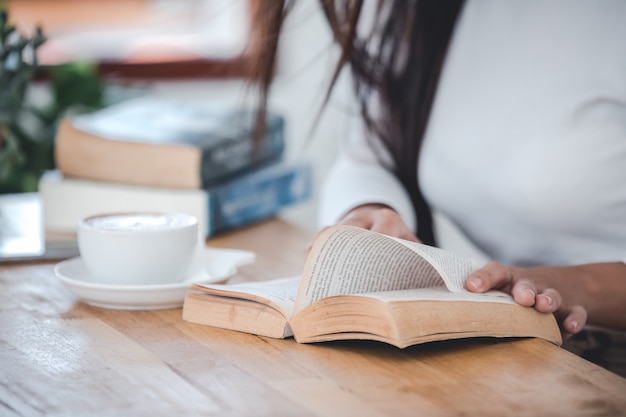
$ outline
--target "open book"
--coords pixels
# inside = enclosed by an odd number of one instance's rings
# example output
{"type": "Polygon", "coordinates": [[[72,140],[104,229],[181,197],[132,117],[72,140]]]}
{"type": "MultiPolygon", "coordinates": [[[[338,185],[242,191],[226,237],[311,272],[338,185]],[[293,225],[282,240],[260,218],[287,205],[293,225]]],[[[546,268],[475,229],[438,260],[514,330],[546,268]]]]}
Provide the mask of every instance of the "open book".
{"type": "Polygon", "coordinates": [[[509,295],[493,291],[486,294],[469,293],[464,287],[465,279],[478,267],[475,263],[444,250],[349,226],[334,226],[325,230],[316,240],[307,260],[301,277],[286,278],[263,282],[215,285],[194,284],[187,293],[183,309],[183,320],[277,338],[293,337],[301,343],[348,339],[367,339],[385,342],[401,348],[429,341],[473,337],[538,337],[561,345],[560,331],[554,317],[516,304],[509,295]]]}

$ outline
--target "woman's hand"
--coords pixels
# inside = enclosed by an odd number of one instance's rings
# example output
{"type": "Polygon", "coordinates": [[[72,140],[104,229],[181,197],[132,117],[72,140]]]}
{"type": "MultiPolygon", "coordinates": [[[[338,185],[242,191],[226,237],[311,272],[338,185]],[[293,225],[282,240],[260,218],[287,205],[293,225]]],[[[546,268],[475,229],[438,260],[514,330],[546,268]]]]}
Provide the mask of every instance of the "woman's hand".
{"type": "MultiPolygon", "coordinates": [[[[416,242],[420,242],[415,235],[406,225],[397,212],[385,205],[381,204],[366,204],[357,207],[348,212],[338,223],[342,225],[349,225],[363,228],[388,235],[416,242]]],[[[310,243],[305,250],[305,254],[309,253],[313,242],[324,229],[317,232],[310,243]]]]}
{"type": "Polygon", "coordinates": [[[366,204],[354,208],[341,219],[338,224],[357,226],[377,232],[407,240],[418,242],[419,240],[415,235],[406,225],[397,212],[385,205],[381,204],[366,204]]]}
{"type": "MultiPolygon", "coordinates": [[[[508,267],[496,262],[490,262],[470,276],[466,282],[466,287],[469,291],[482,293],[492,289],[500,290],[511,294],[517,303],[524,306],[533,307],[538,311],[544,313],[554,313],[559,322],[564,339],[580,331],[587,321],[587,311],[580,305],[569,305],[564,300],[560,292],[546,285],[549,280],[544,279],[546,274],[552,274],[552,278],[556,279],[567,271],[560,267],[522,268],[508,267]]],[[[564,275],[561,280],[568,278],[564,275]]]]}

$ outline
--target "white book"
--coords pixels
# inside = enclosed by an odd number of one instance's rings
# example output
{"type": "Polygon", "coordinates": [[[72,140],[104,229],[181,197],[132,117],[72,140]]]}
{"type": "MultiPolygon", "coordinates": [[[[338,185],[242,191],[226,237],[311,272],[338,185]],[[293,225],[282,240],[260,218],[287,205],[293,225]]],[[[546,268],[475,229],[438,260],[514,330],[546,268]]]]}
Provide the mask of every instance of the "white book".
{"type": "Polygon", "coordinates": [[[41,197],[44,229],[48,232],[75,232],[79,221],[83,218],[99,213],[133,211],[177,211],[191,214],[198,218],[200,234],[209,237],[217,233],[235,228],[276,215],[284,208],[307,200],[312,192],[312,167],[310,162],[305,160],[295,160],[275,163],[252,171],[210,189],[187,189],[141,186],[64,177],[59,171],[49,171],[42,176],[39,185],[39,192],[41,197]]]}
{"type": "Polygon", "coordinates": [[[76,232],[78,222],[83,218],[100,213],[132,211],[179,211],[193,215],[198,218],[200,231],[204,234],[208,233],[207,215],[208,211],[208,199],[207,192],[201,189],[180,189],[137,186],[72,178],[66,178],[58,171],[49,171],[44,174],[39,183],[39,192],[41,197],[44,229],[47,231],[76,232]]]}

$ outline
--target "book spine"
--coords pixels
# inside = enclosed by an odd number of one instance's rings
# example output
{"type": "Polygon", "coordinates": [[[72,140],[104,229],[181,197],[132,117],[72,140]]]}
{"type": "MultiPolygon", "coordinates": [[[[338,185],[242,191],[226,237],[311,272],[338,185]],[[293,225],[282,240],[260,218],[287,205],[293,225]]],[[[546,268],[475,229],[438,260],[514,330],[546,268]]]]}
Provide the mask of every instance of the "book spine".
{"type": "Polygon", "coordinates": [[[241,115],[241,124],[248,125],[242,134],[231,139],[219,141],[216,146],[202,150],[201,173],[202,188],[208,189],[244,173],[277,161],[282,157],[284,150],[285,123],[283,117],[275,114],[268,115],[265,135],[255,144],[252,135],[253,119],[250,114],[241,115]]]}
{"type": "Polygon", "coordinates": [[[239,227],[274,216],[284,208],[306,200],[311,196],[313,187],[312,169],[311,162],[304,160],[289,162],[279,162],[254,171],[213,189],[209,194],[209,206],[211,214],[209,228],[209,235],[218,233],[239,227]]]}

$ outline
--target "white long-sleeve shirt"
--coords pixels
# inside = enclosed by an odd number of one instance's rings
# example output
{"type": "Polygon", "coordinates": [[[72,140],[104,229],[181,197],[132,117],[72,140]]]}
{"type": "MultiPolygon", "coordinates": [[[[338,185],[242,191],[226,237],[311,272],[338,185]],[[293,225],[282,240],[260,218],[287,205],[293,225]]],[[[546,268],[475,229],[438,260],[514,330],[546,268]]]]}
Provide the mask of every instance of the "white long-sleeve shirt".
{"type": "MultiPolygon", "coordinates": [[[[559,265],[626,259],[626,0],[527,0],[523,1],[469,0],[464,8],[457,24],[441,78],[423,145],[419,167],[420,186],[432,208],[446,215],[491,259],[514,265],[559,265]]],[[[414,228],[414,215],[409,199],[399,182],[378,163],[361,130],[357,129],[341,148],[336,162],[329,172],[321,197],[320,226],[332,224],[351,208],[367,202],[385,203],[397,210],[408,225],[414,228]]]]}

